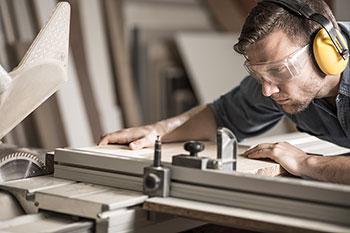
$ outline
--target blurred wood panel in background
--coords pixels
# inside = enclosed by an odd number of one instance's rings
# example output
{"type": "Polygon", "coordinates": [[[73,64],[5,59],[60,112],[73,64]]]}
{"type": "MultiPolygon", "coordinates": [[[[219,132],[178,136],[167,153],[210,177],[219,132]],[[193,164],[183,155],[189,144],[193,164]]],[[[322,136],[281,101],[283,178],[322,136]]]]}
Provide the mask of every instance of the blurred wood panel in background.
{"type": "Polygon", "coordinates": [[[78,4],[80,9],[80,20],[82,24],[83,39],[83,44],[86,51],[86,58],[87,66],[91,79],[91,84],[93,88],[95,100],[97,104],[96,106],[100,116],[101,126],[103,133],[109,132],[122,128],[122,121],[120,109],[118,105],[113,79],[112,64],[110,58],[107,36],[106,29],[104,23],[102,2],[99,0],[78,0],[78,4]]]}
{"type": "Polygon", "coordinates": [[[123,119],[125,127],[139,126],[142,122],[140,110],[140,106],[139,97],[135,90],[135,85],[132,76],[130,60],[130,55],[126,45],[124,30],[123,11],[123,1],[119,0],[103,0],[105,17],[105,24],[107,28],[111,55],[111,59],[113,63],[115,80],[115,88],[122,110],[123,119]]]}
{"type": "Polygon", "coordinates": [[[94,96],[95,93],[92,86],[91,82],[91,78],[88,67],[86,58],[86,54],[84,46],[84,39],[82,30],[82,26],[79,6],[78,1],[74,0],[68,0],[71,6],[71,28],[70,41],[72,52],[76,66],[76,70],[84,102],[86,110],[91,131],[93,136],[93,140],[97,141],[102,133],[100,118],[100,114],[98,111],[96,100],[94,96]]]}

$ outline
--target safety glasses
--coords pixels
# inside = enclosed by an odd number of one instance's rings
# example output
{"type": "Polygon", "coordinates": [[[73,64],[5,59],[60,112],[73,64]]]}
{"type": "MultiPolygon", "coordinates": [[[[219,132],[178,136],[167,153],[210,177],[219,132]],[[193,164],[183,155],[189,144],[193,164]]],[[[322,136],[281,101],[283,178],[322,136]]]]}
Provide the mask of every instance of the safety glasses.
{"type": "Polygon", "coordinates": [[[286,57],[278,61],[270,62],[266,62],[251,64],[247,59],[244,64],[244,65],[247,70],[250,74],[252,76],[260,81],[260,82],[265,81],[276,85],[285,83],[291,80],[295,77],[301,74],[307,62],[310,55],[309,49],[309,45],[305,45],[307,46],[302,47],[286,57]]]}

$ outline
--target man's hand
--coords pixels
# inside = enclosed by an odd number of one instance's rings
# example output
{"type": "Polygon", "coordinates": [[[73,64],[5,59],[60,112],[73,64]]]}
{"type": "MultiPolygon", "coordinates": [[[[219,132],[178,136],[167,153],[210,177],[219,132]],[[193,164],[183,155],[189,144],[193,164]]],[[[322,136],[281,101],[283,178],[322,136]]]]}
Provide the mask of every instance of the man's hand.
{"type": "Polygon", "coordinates": [[[302,176],[301,171],[306,161],[310,156],[301,150],[294,146],[286,142],[279,142],[277,143],[268,143],[260,144],[248,150],[244,154],[246,157],[255,159],[262,158],[268,158],[273,160],[280,164],[282,167],[290,173],[296,176],[302,176]]]}
{"type": "Polygon", "coordinates": [[[115,132],[106,134],[102,136],[100,141],[97,145],[118,144],[128,144],[131,150],[135,150],[153,146],[155,140],[158,135],[163,136],[165,132],[160,125],[155,124],[151,125],[148,125],[140,127],[137,127],[119,130],[115,132]]]}
{"type": "Polygon", "coordinates": [[[159,134],[163,142],[171,142],[191,140],[207,140],[216,136],[216,122],[212,111],[208,105],[201,105],[190,110],[180,115],[149,125],[119,130],[115,132],[107,134],[101,137],[99,145],[114,144],[129,144],[129,148],[135,150],[153,146],[156,138],[159,134]]]}

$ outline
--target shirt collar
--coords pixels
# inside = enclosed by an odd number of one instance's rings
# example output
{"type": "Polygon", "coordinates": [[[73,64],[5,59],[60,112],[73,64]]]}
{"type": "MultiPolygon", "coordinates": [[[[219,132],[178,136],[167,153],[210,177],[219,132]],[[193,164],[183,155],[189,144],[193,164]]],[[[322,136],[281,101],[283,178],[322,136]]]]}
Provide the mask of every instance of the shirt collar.
{"type": "Polygon", "coordinates": [[[339,93],[347,96],[350,97],[350,69],[349,64],[348,64],[345,70],[342,72],[341,77],[339,88],[339,93]]]}
{"type": "MultiPolygon", "coordinates": [[[[339,93],[347,96],[350,97],[350,61],[347,66],[341,75],[341,79],[339,87],[339,93]]],[[[348,43],[349,46],[350,44],[350,33],[349,31],[344,25],[340,24],[339,25],[343,34],[347,39],[348,43]]]]}

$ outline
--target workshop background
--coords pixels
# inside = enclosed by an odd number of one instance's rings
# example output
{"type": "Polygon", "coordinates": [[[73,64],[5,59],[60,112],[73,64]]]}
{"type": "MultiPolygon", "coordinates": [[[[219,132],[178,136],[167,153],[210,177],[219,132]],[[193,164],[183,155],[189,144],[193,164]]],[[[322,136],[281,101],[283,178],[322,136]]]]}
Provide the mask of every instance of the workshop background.
{"type": "MultiPolygon", "coordinates": [[[[210,102],[238,84],[247,73],[243,67],[244,58],[234,52],[232,47],[236,41],[245,18],[252,7],[256,4],[256,0],[70,0],[71,10],[70,50],[68,80],[57,93],[51,97],[5,137],[3,141],[11,144],[49,149],[68,146],[75,147],[95,145],[102,134],[123,128],[143,125],[176,115],[196,105],[210,102]]],[[[40,29],[48,19],[57,2],[56,0],[0,0],[0,63],[8,72],[15,68],[40,29]]],[[[343,21],[349,20],[350,1],[342,0],[328,0],[327,2],[333,10],[338,20],[343,21]]],[[[289,132],[295,130],[289,121],[283,121],[276,126],[270,134],[289,132]]]]}

